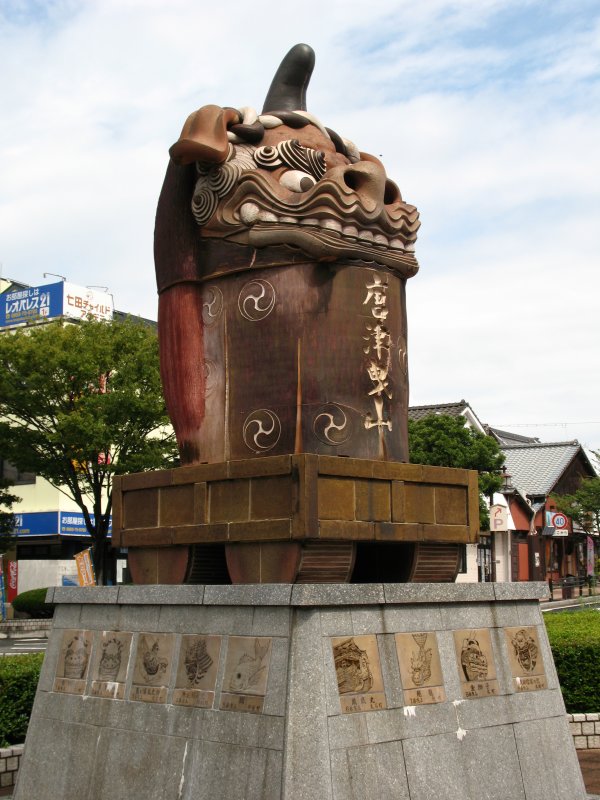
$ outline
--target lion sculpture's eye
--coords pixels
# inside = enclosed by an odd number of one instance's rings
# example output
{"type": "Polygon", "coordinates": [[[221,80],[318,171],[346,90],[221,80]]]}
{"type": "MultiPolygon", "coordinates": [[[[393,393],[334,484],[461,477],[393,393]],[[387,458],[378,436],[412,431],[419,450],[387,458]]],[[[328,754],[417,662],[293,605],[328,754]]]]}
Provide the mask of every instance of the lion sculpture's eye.
{"type": "Polygon", "coordinates": [[[280,178],[279,181],[281,185],[290,190],[296,192],[305,192],[311,189],[316,183],[315,178],[307,173],[299,170],[290,170],[283,173],[280,178]]]}

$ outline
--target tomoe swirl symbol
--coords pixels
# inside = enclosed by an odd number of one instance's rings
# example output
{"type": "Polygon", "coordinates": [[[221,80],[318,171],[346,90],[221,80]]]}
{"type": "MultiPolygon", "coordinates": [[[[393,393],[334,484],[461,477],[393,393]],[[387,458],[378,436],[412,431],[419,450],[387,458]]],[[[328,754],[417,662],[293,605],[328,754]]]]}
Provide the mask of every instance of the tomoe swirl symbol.
{"type": "Polygon", "coordinates": [[[341,445],[350,439],[353,431],[353,427],[350,419],[342,407],[334,403],[329,403],[319,408],[313,422],[313,432],[318,439],[325,444],[333,446],[341,445]]]}
{"type": "Polygon", "coordinates": [[[223,295],[221,291],[217,286],[211,285],[205,287],[203,294],[202,315],[203,321],[205,325],[212,325],[220,316],[222,312],[224,303],[223,295]]]}
{"type": "Polygon", "coordinates": [[[245,284],[242,288],[238,297],[238,307],[241,315],[246,319],[253,322],[262,320],[270,314],[275,306],[276,298],[275,289],[269,281],[257,279],[245,284]]]}
{"type": "Polygon", "coordinates": [[[243,427],[243,438],[244,442],[249,449],[256,453],[266,452],[274,448],[278,442],[281,435],[281,423],[279,417],[273,411],[266,409],[260,409],[250,413],[245,420],[243,427]]]}

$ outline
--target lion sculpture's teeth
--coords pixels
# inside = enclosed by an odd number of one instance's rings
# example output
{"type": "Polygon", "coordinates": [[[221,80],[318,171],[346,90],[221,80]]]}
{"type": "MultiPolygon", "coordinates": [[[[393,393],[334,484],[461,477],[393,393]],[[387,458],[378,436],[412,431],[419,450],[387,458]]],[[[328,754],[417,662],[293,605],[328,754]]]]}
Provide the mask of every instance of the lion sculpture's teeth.
{"type": "Polygon", "coordinates": [[[303,227],[313,227],[352,243],[358,241],[362,243],[371,245],[377,248],[397,250],[410,252],[414,250],[414,243],[405,244],[400,238],[389,238],[382,232],[375,233],[371,230],[360,230],[354,225],[343,225],[337,220],[329,218],[323,219],[312,217],[298,219],[288,215],[277,215],[273,212],[262,209],[256,203],[248,201],[242,204],[239,211],[240,220],[249,227],[259,223],[287,225],[299,225],[303,227]]]}

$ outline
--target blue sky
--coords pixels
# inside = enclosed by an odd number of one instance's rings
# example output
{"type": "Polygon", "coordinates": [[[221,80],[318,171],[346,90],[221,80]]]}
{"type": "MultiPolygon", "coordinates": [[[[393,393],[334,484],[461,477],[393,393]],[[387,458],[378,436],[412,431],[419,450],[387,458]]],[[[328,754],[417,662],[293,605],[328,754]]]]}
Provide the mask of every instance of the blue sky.
{"type": "Polygon", "coordinates": [[[418,3],[393,0],[307,0],[303,4],[258,2],[216,5],[202,0],[57,0],[53,2],[0,0],[0,104],[0,259],[3,276],[41,285],[44,272],[55,272],[80,285],[108,285],[119,308],[153,317],[157,308],[151,254],[154,213],[170,147],[189,112],[206,103],[261,106],[276,65],[290,46],[301,40],[314,46],[318,60],[308,93],[309,110],[365,150],[382,156],[389,174],[421,212],[422,227],[416,249],[422,270],[408,285],[411,403],[423,404],[467,399],[482,420],[550,440],[574,439],[600,450],[600,329],[598,309],[600,253],[600,6],[597,1],[424,0],[418,3]]]}

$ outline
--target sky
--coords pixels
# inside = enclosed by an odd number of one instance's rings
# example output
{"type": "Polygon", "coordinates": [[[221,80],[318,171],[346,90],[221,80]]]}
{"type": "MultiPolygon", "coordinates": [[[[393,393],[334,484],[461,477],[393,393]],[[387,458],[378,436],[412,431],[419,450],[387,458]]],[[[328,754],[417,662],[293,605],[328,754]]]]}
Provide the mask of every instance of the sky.
{"type": "Polygon", "coordinates": [[[0,0],[0,262],[3,277],[34,285],[57,282],[56,274],[79,285],[108,287],[118,309],[156,319],[156,303],[152,246],[155,209],[171,147],[190,111],[209,103],[260,108],[280,58],[297,42],[307,42],[316,50],[316,66],[308,91],[308,110],[367,152],[380,156],[406,201],[418,206],[422,223],[416,251],[421,270],[408,284],[410,404],[421,405],[467,400],[482,422],[548,441],[579,440],[587,449],[600,450],[600,6],[597,0],[322,0],[214,3],[201,0],[0,0]]]}

